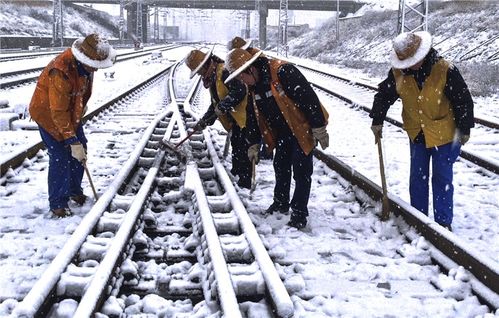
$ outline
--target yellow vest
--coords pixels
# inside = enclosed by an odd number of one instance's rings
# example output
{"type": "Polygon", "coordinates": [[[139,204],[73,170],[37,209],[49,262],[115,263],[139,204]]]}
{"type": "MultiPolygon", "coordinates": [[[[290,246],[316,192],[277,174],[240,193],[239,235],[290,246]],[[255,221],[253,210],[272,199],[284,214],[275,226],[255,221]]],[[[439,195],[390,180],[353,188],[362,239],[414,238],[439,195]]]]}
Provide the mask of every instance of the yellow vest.
{"type": "MultiPolygon", "coordinates": [[[[307,119],[303,113],[298,107],[293,100],[288,97],[283,90],[279,81],[277,73],[280,66],[287,63],[281,60],[270,59],[269,63],[272,82],[271,83],[271,92],[283,116],[291,131],[296,138],[303,152],[307,155],[314,149],[315,143],[310,126],[307,119]]],[[[266,122],[260,115],[255,103],[254,107],[255,111],[263,138],[267,146],[267,150],[270,151],[275,148],[275,141],[273,136],[275,135],[266,122]]],[[[326,125],[329,115],[321,103],[321,109],[325,119],[326,125]]]]}
{"type": "MultiPolygon", "coordinates": [[[[240,128],[246,128],[246,115],[247,97],[247,93],[244,98],[230,113],[240,128]]],[[[225,85],[222,79],[222,75],[224,68],[224,64],[220,62],[217,66],[216,75],[216,89],[219,100],[221,100],[228,95],[228,89],[225,85]]],[[[232,128],[232,122],[227,115],[222,115],[218,117],[224,128],[228,131],[232,128]]],[[[212,103],[217,104],[216,100],[212,97],[212,103]]]]}
{"type": "Polygon", "coordinates": [[[447,79],[447,72],[450,65],[446,60],[440,59],[432,68],[431,73],[426,79],[421,90],[419,88],[416,81],[412,75],[404,75],[399,69],[392,69],[395,79],[397,91],[402,101],[403,107],[402,112],[403,126],[412,141],[413,141],[421,130],[423,131],[427,148],[435,147],[449,143],[453,140],[455,131],[455,124],[453,111],[449,101],[445,95],[444,90],[447,79]]]}

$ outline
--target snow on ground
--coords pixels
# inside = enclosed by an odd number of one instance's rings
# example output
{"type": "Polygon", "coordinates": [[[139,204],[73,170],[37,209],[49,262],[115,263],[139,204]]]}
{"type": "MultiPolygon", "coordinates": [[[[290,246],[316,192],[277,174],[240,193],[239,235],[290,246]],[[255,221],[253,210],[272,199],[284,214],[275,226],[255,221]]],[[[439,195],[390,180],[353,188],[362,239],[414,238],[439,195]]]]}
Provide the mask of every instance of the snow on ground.
{"type": "MultiPolygon", "coordinates": [[[[451,298],[442,303],[433,303],[429,300],[408,299],[397,296],[397,290],[404,287],[394,285],[389,293],[377,284],[412,275],[413,267],[409,264],[397,274],[378,266],[368,263],[352,267],[347,264],[378,253],[389,256],[397,242],[380,242],[380,236],[400,238],[397,219],[383,226],[374,215],[375,207],[360,207],[355,198],[355,192],[336,175],[318,162],[314,163],[315,172],[311,197],[309,224],[303,232],[285,226],[288,215],[263,216],[259,214],[272,203],[273,169],[270,161],[262,161],[257,170],[257,189],[251,198],[247,193],[245,201],[259,231],[266,239],[272,255],[298,260],[295,265],[279,268],[287,289],[302,297],[293,297],[297,311],[304,317],[365,316],[393,315],[402,317],[417,312],[420,316],[435,317],[440,315],[465,317],[485,314],[487,310],[465,292],[462,302],[451,298]],[[385,294],[387,301],[373,311],[371,300],[385,294]],[[320,295],[305,301],[307,294],[320,295]],[[345,280],[339,287],[337,281],[345,280]]],[[[2,218],[0,264],[3,274],[0,283],[0,299],[12,298],[21,299],[74,230],[84,214],[91,208],[91,202],[76,210],[75,216],[64,219],[52,219],[48,212],[46,181],[47,162],[45,158],[17,177],[17,182],[2,188],[0,214],[2,218]]],[[[497,261],[498,229],[489,225],[496,223],[499,203],[492,189],[497,189],[497,177],[491,177],[489,185],[474,189],[474,184],[484,185],[482,179],[467,180],[470,170],[465,163],[457,163],[456,168],[456,214],[455,233],[469,239],[471,243],[497,261]],[[478,205],[480,216],[473,212],[478,205]]],[[[369,177],[378,180],[377,160],[367,115],[360,112],[344,111],[347,106],[324,95],[319,96],[332,115],[328,130],[330,134],[330,147],[327,151],[337,156],[369,177]]],[[[134,129],[134,133],[125,132],[129,126],[99,125],[89,128],[89,165],[99,190],[108,184],[125,158],[113,158],[111,153],[102,151],[111,141],[119,148],[131,148],[139,136],[140,129],[134,129]],[[112,138],[104,133],[114,131],[112,138]]],[[[407,139],[400,129],[386,126],[384,142],[386,152],[389,190],[407,200],[407,151],[407,139]]],[[[136,62],[116,64],[117,80],[107,83],[98,72],[96,88],[91,104],[91,108],[128,88],[132,79],[155,70],[154,66],[136,62]]],[[[151,107],[156,110],[164,90],[156,89],[138,98],[136,107],[151,107]]],[[[16,302],[11,299],[0,304],[0,312],[9,312],[16,302]]],[[[200,107],[208,105],[208,92],[203,90],[200,107]]],[[[88,184],[84,178],[85,194],[92,196],[88,184]]],[[[445,276],[435,282],[443,285],[445,276]]],[[[181,72],[188,78],[184,65],[181,72]]],[[[411,288],[427,288],[425,284],[411,288]]],[[[194,109],[201,115],[204,109],[194,109]]],[[[425,274],[421,272],[419,279],[423,280],[425,274]]],[[[178,56],[185,56],[184,48],[178,56]]],[[[179,86],[187,87],[187,80],[179,86]]],[[[31,96],[22,96],[27,102],[31,96]]],[[[221,129],[217,123],[212,129],[221,129]]],[[[443,292],[452,292],[444,287],[443,292]]]]}

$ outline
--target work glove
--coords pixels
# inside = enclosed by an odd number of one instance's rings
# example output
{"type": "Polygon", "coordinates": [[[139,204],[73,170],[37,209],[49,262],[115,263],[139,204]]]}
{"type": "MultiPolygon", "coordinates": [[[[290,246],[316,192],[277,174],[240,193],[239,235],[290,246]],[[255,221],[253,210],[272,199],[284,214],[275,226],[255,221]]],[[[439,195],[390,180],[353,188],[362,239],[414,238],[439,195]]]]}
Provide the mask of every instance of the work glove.
{"type": "Polygon", "coordinates": [[[456,131],[456,135],[455,139],[460,142],[461,145],[463,145],[469,141],[470,137],[470,135],[468,134],[463,134],[458,128],[456,131]]]}
{"type": "Polygon", "coordinates": [[[207,122],[202,118],[195,124],[196,125],[192,128],[197,131],[201,131],[204,130],[207,126],[207,122]]]}
{"type": "Polygon", "coordinates": [[[382,138],[382,131],[383,125],[372,125],[371,128],[372,131],[376,139],[375,138],[375,143],[377,143],[377,137],[382,138]]]}
{"type": "Polygon", "coordinates": [[[71,151],[71,155],[80,162],[83,162],[87,160],[86,152],[82,144],[80,143],[74,143],[70,145],[71,151]]]}
{"type": "Polygon", "coordinates": [[[470,139],[470,135],[460,135],[460,140],[459,140],[461,144],[461,145],[465,145],[469,140],[470,139]]]}
{"type": "Polygon", "coordinates": [[[259,162],[259,158],[260,144],[254,144],[249,147],[247,152],[250,162],[254,161],[253,160],[257,163],[259,162]]]}
{"type": "Polygon", "coordinates": [[[230,106],[229,108],[223,107],[223,105],[219,105],[221,104],[215,106],[215,112],[219,117],[226,114],[231,111],[231,110],[230,106]]]}
{"type": "Polygon", "coordinates": [[[323,126],[323,127],[316,128],[312,128],[312,132],[314,139],[318,141],[320,144],[323,150],[327,148],[329,145],[329,137],[326,127],[327,129],[327,126],[323,126]]]}

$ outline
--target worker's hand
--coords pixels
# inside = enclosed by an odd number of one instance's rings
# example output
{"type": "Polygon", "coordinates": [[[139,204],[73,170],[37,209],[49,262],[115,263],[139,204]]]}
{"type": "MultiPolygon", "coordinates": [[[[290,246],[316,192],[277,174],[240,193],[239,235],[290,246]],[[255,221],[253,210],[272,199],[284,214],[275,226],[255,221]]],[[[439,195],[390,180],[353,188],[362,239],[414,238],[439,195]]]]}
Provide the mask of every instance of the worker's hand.
{"type": "Polygon", "coordinates": [[[215,106],[215,112],[219,117],[226,114],[231,111],[231,108],[225,108],[223,104],[219,104],[215,106]]]}
{"type": "Polygon", "coordinates": [[[382,137],[382,131],[383,125],[373,125],[372,124],[371,129],[375,137],[375,142],[376,144],[379,136],[380,140],[382,137]]]}
{"type": "Polygon", "coordinates": [[[207,122],[202,118],[195,124],[196,125],[192,128],[197,131],[201,131],[204,130],[207,126],[207,122]]]}
{"type": "Polygon", "coordinates": [[[312,132],[314,139],[318,141],[320,144],[323,150],[327,148],[329,145],[329,135],[327,131],[327,126],[323,126],[323,127],[316,128],[312,128],[312,132]]]}
{"type": "Polygon", "coordinates": [[[456,135],[455,139],[460,142],[461,146],[462,145],[466,144],[469,140],[470,139],[470,135],[468,134],[464,134],[458,129],[456,129],[456,135]]]}
{"type": "Polygon", "coordinates": [[[259,162],[259,158],[260,144],[254,144],[249,147],[247,152],[250,162],[254,161],[253,160],[257,163],[259,162]]]}
{"type": "Polygon", "coordinates": [[[459,140],[461,144],[461,145],[465,145],[469,140],[470,139],[470,135],[460,135],[460,140],[459,140]]]}
{"type": "Polygon", "coordinates": [[[86,161],[87,157],[86,155],[86,151],[81,143],[77,142],[79,143],[74,143],[70,145],[71,151],[71,155],[80,162],[82,162],[86,161]]]}

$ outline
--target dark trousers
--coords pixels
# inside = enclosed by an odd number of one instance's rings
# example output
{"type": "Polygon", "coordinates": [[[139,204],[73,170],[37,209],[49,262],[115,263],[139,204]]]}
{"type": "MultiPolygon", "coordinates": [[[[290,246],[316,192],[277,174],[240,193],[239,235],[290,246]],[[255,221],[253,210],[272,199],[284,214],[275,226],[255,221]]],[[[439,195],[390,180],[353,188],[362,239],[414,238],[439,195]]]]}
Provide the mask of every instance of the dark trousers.
{"type": "Polygon", "coordinates": [[[313,171],[313,159],[312,154],[305,155],[298,143],[297,139],[293,136],[288,136],[278,140],[273,162],[275,173],[276,182],[274,190],[274,202],[286,205],[289,203],[289,198],[292,173],[295,181],[295,190],[290,204],[294,215],[305,218],[308,214],[308,209],[307,207],[310,193],[311,183],[311,178],[313,171]]]}
{"type": "Polygon", "coordinates": [[[238,185],[241,187],[251,189],[252,164],[249,160],[247,152],[248,152],[249,145],[245,137],[245,129],[241,129],[238,125],[233,125],[232,130],[231,140],[232,152],[232,166],[231,173],[235,176],[239,177],[238,185]]]}
{"type": "Polygon", "coordinates": [[[428,216],[429,192],[429,164],[431,158],[432,166],[432,184],[433,198],[434,218],[436,222],[442,225],[451,225],[453,217],[453,195],[454,191],[453,184],[453,165],[459,155],[461,147],[459,143],[450,143],[440,146],[427,149],[424,143],[414,143],[410,142],[411,159],[410,178],[410,184],[409,188],[411,200],[411,205],[428,216]]]}
{"type": "MultiPolygon", "coordinates": [[[[39,127],[40,134],[43,142],[48,152],[49,158],[48,183],[49,206],[51,210],[61,208],[67,208],[69,197],[81,194],[83,194],[81,186],[84,170],[83,165],[77,160],[71,156],[70,145],[65,145],[63,141],[57,141],[46,131],[43,128],[39,127]]],[[[86,139],[84,135],[83,128],[80,126],[77,131],[77,137],[86,149],[86,139]]]]}

